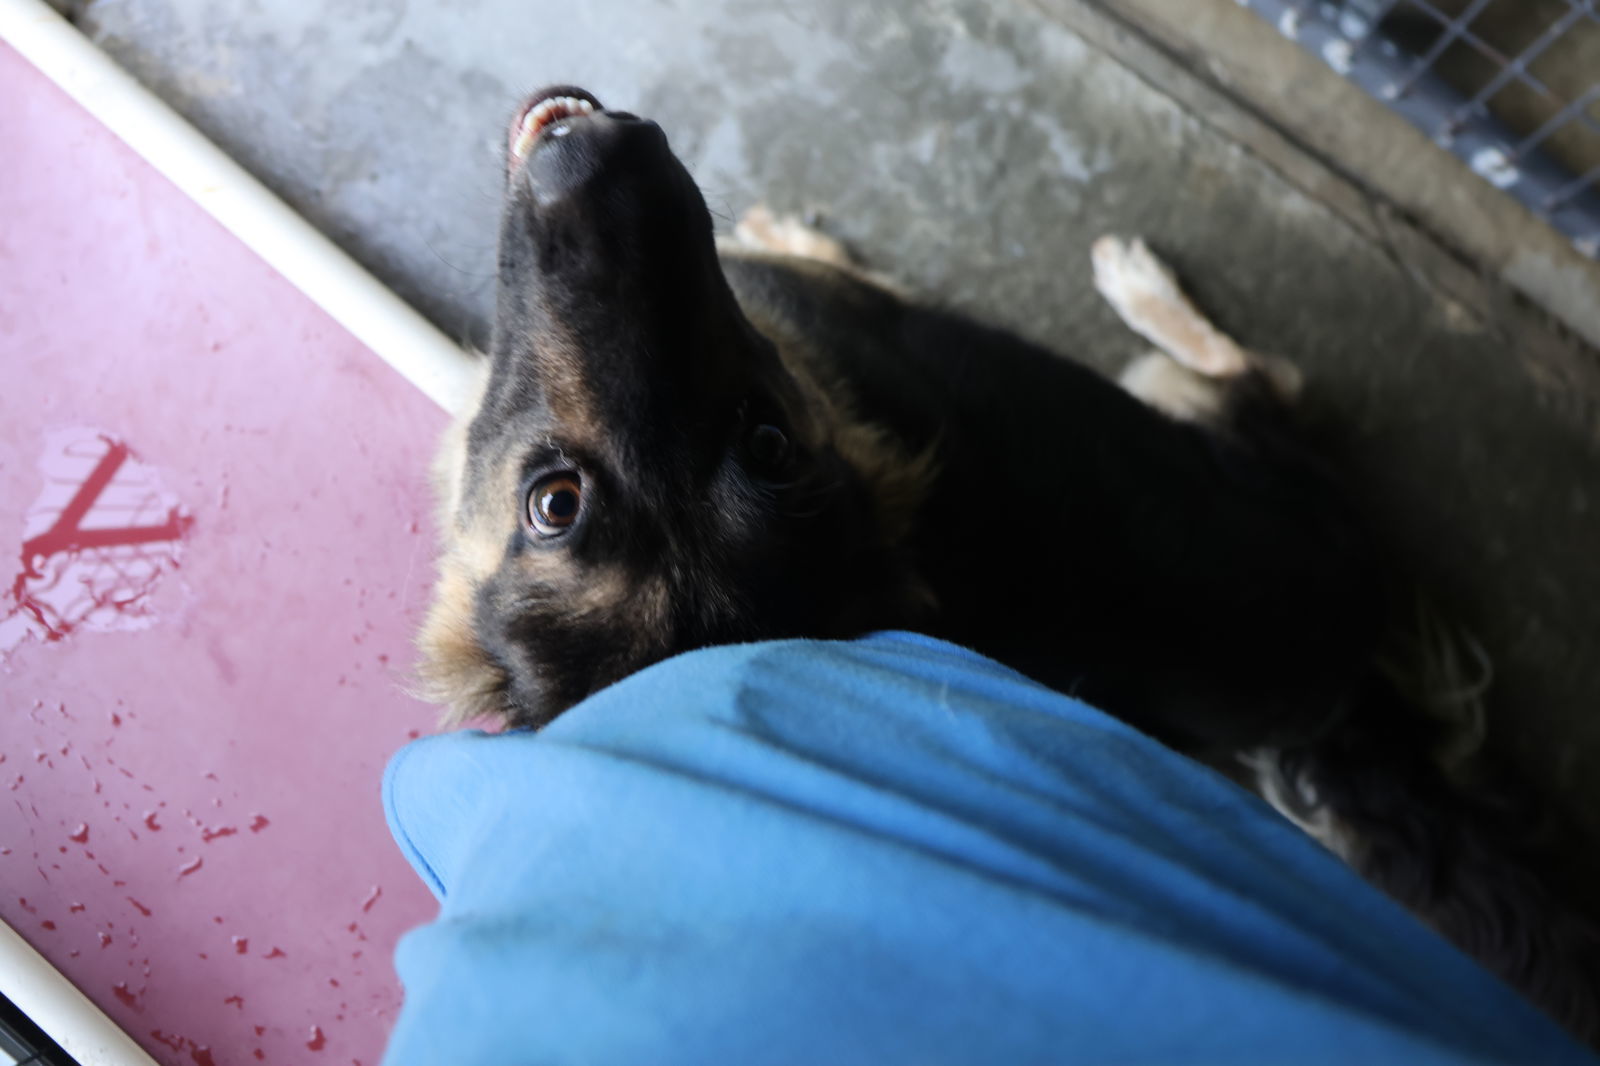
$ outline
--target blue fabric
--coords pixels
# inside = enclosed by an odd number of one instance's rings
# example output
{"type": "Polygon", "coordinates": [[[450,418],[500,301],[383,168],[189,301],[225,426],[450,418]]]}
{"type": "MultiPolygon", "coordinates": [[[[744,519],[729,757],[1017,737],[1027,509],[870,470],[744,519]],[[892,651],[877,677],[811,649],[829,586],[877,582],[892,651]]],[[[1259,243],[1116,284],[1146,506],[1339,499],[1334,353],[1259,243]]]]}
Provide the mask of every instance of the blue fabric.
{"type": "Polygon", "coordinates": [[[1243,791],[1116,721],[971,652],[917,635],[889,632],[846,644],[796,641],[705,649],[662,663],[597,694],[539,733],[460,733],[418,740],[397,754],[386,775],[384,799],[395,840],[441,901],[439,919],[406,935],[396,954],[407,1000],[386,1055],[386,1064],[652,1063],[1323,1063],[1594,1062],[1543,1017],[1243,791]]]}

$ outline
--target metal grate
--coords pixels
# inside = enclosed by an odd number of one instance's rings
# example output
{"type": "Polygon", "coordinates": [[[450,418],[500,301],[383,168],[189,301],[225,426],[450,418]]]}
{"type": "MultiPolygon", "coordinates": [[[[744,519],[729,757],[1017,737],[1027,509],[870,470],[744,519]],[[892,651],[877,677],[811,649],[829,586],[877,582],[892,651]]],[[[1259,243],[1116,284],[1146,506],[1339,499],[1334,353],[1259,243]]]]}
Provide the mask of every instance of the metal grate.
{"type": "Polygon", "coordinates": [[[1479,175],[1567,235],[1583,254],[1600,260],[1600,11],[1591,0],[1237,0],[1404,117],[1463,160],[1479,175]]]}

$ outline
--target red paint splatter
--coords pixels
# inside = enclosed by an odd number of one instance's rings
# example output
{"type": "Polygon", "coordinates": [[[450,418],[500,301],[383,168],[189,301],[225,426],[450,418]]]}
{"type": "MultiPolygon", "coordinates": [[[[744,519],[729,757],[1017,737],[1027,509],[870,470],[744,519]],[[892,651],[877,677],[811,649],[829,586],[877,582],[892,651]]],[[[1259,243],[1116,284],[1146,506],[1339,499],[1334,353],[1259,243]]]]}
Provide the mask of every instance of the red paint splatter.
{"type": "Polygon", "coordinates": [[[286,953],[280,948],[275,946],[262,958],[270,959],[286,957],[286,953]]]}
{"type": "Polygon", "coordinates": [[[253,1028],[254,1033],[257,1037],[264,1035],[266,1030],[264,1026],[258,1025],[254,1025],[253,1028]]]}
{"type": "Polygon", "coordinates": [[[251,832],[258,832],[270,825],[269,821],[264,815],[255,814],[249,827],[251,832]]]}
{"type": "Polygon", "coordinates": [[[127,899],[143,916],[148,917],[152,915],[152,910],[129,895],[127,899]]]}
{"type": "Polygon", "coordinates": [[[41,927],[45,930],[50,931],[54,931],[57,927],[55,922],[50,920],[45,920],[41,922],[41,927]]]}
{"type": "Polygon", "coordinates": [[[74,902],[69,905],[69,913],[78,913],[86,910],[86,906],[80,902],[74,902]]]}
{"type": "Polygon", "coordinates": [[[320,1027],[313,1025],[310,1031],[310,1038],[306,1044],[309,1050],[316,1051],[320,1051],[325,1047],[326,1041],[325,1036],[320,1027]]]}
{"type": "Polygon", "coordinates": [[[369,912],[375,904],[382,894],[381,886],[373,885],[368,895],[363,901],[361,906],[362,912],[369,912]]]}
{"type": "Polygon", "coordinates": [[[241,995],[232,995],[223,1000],[224,1004],[231,1004],[242,1010],[245,1001],[241,995]]]}
{"type": "Polygon", "coordinates": [[[203,860],[197,856],[187,863],[179,867],[178,874],[180,878],[187,876],[195,872],[201,868],[203,864],[203,860]]]}
{"type": "Polygon", "coordinates": [[[37,908],[29,904],[26,898],[19,897],[18,901],[21,908],[28,914],[37,914],[37,908]]]}
{"type": "Polygon", "coordinates": [[[264,1060],[264,1054],[261,1048],[255,1048],[252,1053],[254,1058],[258,1060],[264,1060]]]}
{"type": "MultiPolygon", "coordinates": [[[[19,552],[21,567],[9,590],[15,606],[11,616],[22,615],[36,634],[49,642],[61,640],[80,625],[104,617],[107,610],[116,616],[139,616],[147,612],[143,603],[164,567],[176,565],[174,546],[194,523],[174,505],[167,507],[164,521],[154,525],[84,526],[132,453],[127,444],[102,435],[84,433],[57,444],[60,452],[46,457],[47,464],[80,457],[84,446],[104,446],[103,452],[47,530],[24,541],[19,552]],[[120,548],[136,549],[146,565],[134,571],[95,559],[80,558],[85,552],[120,548]],[[170,546],[165,553],[148,547],[164,543],[170,546]]],[[[148,495],[141,507],[160,502],[160,492],[147,483],[148,495]]]]}
{"type": "Polygon", "coordinates": [[[112,938],[106,933],[102,931],[97,934],[99,939],[100,945],[102,949],[109,946],[112,942],[112,938]]]}
{"type": "Polygon", "coordinates": [[[80,823],[75,831],[69,835],[69,839],[75,843],[86,844],[89,838],[89,829],[86,824],[80,823]]]}
{"type": "Polygon", "coordinates": [[[243,954],[247,953],[249,943],[248,938],[239,936],[232,936],[232,941],[236,954],[243,954]]]}
{"type": "Polygon", "coordinates": [[[328,981],[331,987],[339,987],[339,983],[337,979],[330,977],[328,981]]]}
{"type": "Polygon", "coordinates": [[[158,812],[153,811],[146,811],[143,816],[143,822],[151,832],[160,831],[162,827],[157,822],[157,816],[158,812]]]}
{"type": "Polygon", "coordinates": [[[225,826],[214,829],[206,829],[202,830],[202,841],[208,843],[217,838],[235,835],[238,831],[235,827],[229,826],[225,826]]]}
{"type": "Polygon", "coordinates": [[[120,728],[122,721],[121,717],[117,712],[112,712],[111,717],[111,721],[114,727],[120,728]]]}
{"type": "Polygon", "coordinates": [[[142,1013],[142,1007],[138,1001],[138,996],[130,991],[125,982],[119,982],[111,987],[116,998],[131,1010],[142,1013]]]}
{"type": "Polygon", "coordinates": [[[187,1052],[192,1061],[198,1066],[216,1066],[209,1047],[198,1045],[188,1038],[177,1034],[167,1034],[158,1029],[150,1032],[151,1038],[177,1052],[187,1052]]]}

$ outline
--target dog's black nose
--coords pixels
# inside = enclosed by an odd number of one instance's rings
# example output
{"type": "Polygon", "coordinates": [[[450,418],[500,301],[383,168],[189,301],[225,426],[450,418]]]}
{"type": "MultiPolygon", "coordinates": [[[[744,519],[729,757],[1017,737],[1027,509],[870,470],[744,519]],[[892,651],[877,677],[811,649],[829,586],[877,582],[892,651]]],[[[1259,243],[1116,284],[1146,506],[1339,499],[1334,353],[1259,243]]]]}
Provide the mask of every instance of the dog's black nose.
{"type": "Polygon", "coordinates": [[[526,177],[539,203],[548,203],[562,198],[611,172],[624,168],[635,170],[650,167],[653,163],[670,158],[665,135],[655,123],[624,112],[597,112],[560,120],[544,131],[525,168],[526,177]]]}

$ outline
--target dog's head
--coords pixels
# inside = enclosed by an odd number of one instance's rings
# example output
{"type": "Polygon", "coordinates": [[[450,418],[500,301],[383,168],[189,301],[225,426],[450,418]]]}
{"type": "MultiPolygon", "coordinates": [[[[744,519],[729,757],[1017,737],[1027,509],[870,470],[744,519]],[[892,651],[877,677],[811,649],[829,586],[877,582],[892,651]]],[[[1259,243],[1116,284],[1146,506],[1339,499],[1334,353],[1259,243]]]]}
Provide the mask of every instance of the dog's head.
{"type": "Polygon", "coordinates": [[[481,398],[448,439],[440,464],[444,547],[433,607],[422,633],[424,691],[458,719],[487,714],[517,725],[541,725],[593,691],[672,653],[710,644],[792,635],[837,636],[910,621],[901,608],[914,599],[887,532],[871,474],[841,456],[839,420],[825,396],[789,371],[776,348],[741,312],[719,265],[706,203],[657,124],[604,108],[587,92],[565,87],[539,93],[511,126],[504,213],[499,239],[497,315],[481,398]]]}

